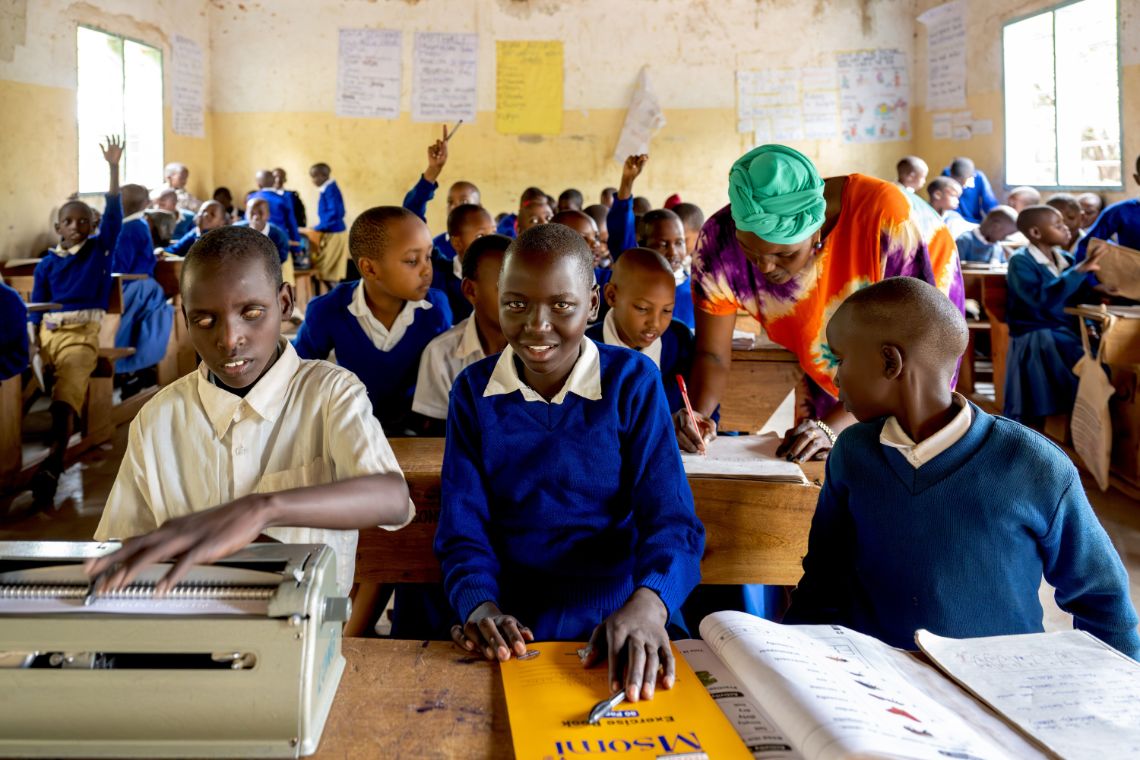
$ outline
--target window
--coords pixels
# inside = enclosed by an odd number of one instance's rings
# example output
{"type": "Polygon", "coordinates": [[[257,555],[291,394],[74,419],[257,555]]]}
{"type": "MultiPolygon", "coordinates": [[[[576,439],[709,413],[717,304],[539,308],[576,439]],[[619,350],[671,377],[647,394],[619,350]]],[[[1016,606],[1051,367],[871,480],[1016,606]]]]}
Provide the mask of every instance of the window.
{"type": "Polygon", "coordinates": [[[159,49],[80,25],[77,32],[77,100],[79,189],[81,193],[104,193],[107,186],[107,167],[98,148],[108,134],[123,136],[125,144],[121,182],[155,187],[163,183],[163,103],[162,54],[159,49]]]}
{"type": "Polygon", "coordinates": [[[1117,0],[1082,0],[1004,25],[1003,38],[1005,117],[1005,150],[1008,185],[1084,188],[1122,187],[1121,130],[1119,83],[1117,0]]]}

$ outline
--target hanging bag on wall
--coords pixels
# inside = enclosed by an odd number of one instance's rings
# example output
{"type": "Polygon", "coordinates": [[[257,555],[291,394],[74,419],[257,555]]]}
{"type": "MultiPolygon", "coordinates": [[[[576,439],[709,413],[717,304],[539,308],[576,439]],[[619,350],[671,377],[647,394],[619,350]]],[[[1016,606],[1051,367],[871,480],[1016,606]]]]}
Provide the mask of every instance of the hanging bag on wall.
{"type": "MultiPolygon", "coordinates": [[[[1094,477],[1101,492],[1106,491],[1109,485],[1109,469],[1112,445],[1112,429],[1109,402],[1114,393],[1114,388],[1105,371],[1099,355],[1095,355],[1091,352],[1086,321],[1083,317],[1080,321],[1080,331],[1085,354],[1072,370],[1080,377],[1071,423],[1071,433],[1075,448],[1085,465],[1094,477]]],[[[1113,317],[1105,315],[1101,334],[1107,334],[1112,327],[1113,317]]]]}

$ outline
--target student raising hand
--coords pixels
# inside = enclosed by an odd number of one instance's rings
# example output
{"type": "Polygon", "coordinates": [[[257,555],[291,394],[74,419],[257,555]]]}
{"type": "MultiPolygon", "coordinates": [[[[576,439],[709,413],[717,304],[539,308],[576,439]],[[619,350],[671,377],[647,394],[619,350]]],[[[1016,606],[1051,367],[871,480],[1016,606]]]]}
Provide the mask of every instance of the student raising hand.
{"type": "Polygon", "coordinates": [[[663,669],[662,686],[667,689],[672,688],[675,680],[675,661],[665,625],[669,614],[661,598],[652,590],[642,587],[634,592],[625,604],[594,629],[583,660],[583,667],[591,667],[607,656],[611,691],[616,692],[622,688],[622,669],[624,665],[624,689],[629,702],[653,698],[659,669],[663,669]]]}
{"type": "Polygon", "coordinates": [[[449,135],[448,128],[445,124],[443,127],[443,137],[430,146],[427,151],[428,159],[428,167],[423,173],[424,179],[430,182],[436,182],[448,159],[448,143],[449,135]]]}
{"type": "Polygon", "coordinates": [[[106,136],[106,145],[100,144],[100,148],[106,161],[111,165],[117,167],[120,162],[124,148],[124,144],[123,139],[115,135],[106,136]]]}
{"type": "Polygon", "coordinates": [[[623,165],[622,175],[618,194],[618,198],[625,199],[632,197],[632,190],[634,182],[639,176],[643,170],[649,158],[648,154],[640,154],[628,156],[623,165]]]}
{"type": "Polygon", "coordinates": [[[513,652],[517,657],[526,653],[526,642],[534,641],[534,636],[530,629],[520,624],[514,616],[503,614],[494,602],[484,602],[471,613],[465,625],[454,625],[451,630],[453,642],[468,651],[475,651],[477,646],[486,659],[507,661],[513,652]]]}

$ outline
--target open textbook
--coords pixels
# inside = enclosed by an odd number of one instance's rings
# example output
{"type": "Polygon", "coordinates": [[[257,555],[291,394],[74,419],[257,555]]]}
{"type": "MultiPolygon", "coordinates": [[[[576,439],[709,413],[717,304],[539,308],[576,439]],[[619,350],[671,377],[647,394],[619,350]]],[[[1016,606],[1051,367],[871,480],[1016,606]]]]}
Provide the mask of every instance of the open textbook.
{"type": "Polygon", "coordinates": [[[706,617],[699,627],[703,641],[676,642],[757,760],[832,760],[873,757],[925,760],[983,760],[1047,756],[935,669],[872,638],[839,626],[785,626],[739,612],[719,612],[706,617]]]}
{"type": "Polygon", "coordinates": [[[781,440],[776,434],[760,435],[721,436],[708,443],[706,454],[693,454],[682,452],[682,461],[687,476],[695,476],[755,480],[771,482],[806,483],[806,479],[800,465],[775,455],[781,440]]]}

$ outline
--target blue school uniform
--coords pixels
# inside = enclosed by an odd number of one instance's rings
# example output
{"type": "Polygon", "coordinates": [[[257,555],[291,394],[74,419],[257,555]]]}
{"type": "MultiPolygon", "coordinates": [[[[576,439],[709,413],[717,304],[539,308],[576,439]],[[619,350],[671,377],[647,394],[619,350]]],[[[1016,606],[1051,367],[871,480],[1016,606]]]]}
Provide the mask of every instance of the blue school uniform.
{"type": "Polygon", "coordinates": [[[168,245],[165,250],[169,253],[173,255],[184,257],[192,246],[201,236],[200,230],[196,227],[182,237],[168,245]]]}
{"type": "Polygon", "coordinates": [[[400,434],[411,407],[416,381],[420,356],[426,346],[434,337],[451,327],[451,315],[445,294],[431,289],[425,298],[429,308],[415,308],[413,319],[398,342],[387,350],[378,348],[350,309],[357,287],[364,287],[361,281],[340,284],[327,293],[312,300],[307,307],[304,321],[294,341],[294,345],[301,359],[326,359],[335,350],[337,364],[354,372],[366,387],[373,405],[373,412],[389,435],[400,434]]]}
{"type": "Polygon", "coordinates": [[[113,272],[124,274],[143,274],[153,278],[156,261],[153,242],[149,225],[144,218],[136,217],[124,221],[115,245],[112,261],[113,272]]]}
{"type": "Polygon", "coordinates": [[[456,260],[445,258],[438,248],[433,250],[431,257],[433,272],[431,287],[443,293],[446,296],[454,325],[471,315],[474,308],[462,293],[462,277],[456,275],[456,260]]]}
{"type": "MultiPolygon", "coordinates": [[[[679,374],[688,379],[695,351],[695,341],[692,333],[685,325],[674,318],[659,339],[661,344],[659,364],[659,368],[669,410],[672,415],[685,406],[675,377],[679,374]]],[[[620,344],[620,339],[616,342],[607,342],[605,324],[603,320],[587,328],[586,335],[597,343],[616,346],[634,350],[620,344]]]]}
{"type": "Polygon", "coordinates": [[[195,226],[195,217],[194,213],[184,209],[177,209],[178,220],[172,233],[171,240],[176,241],[192,230],[195,226]]]}
{"type": "MultiPolygon", "coordinates": [[[[107,309],[111,285],[112,255],[122,224],[122,210],[119,196],[107,194],[98,236],[90,237],[74,255],[61,255],[48,251],[34,269],[32,300],[36,302],[52,302],[61,304],[61,311],[107,309]]],[[[42,320],[42,313],[31,314],[31,321],[38,325],[42,320]]]]}
{"type": "Polygon", "coordinates": [[[507,214],[497,225],[496,232],[512,239],[517,237],[517,214],[507,214]]]}
{"type": "Polygon", "coordinates": [[[428,181],[421,175],[416,184],[406,194],[402,204],[404,208],[414,213],[426,223],[426,211],[427,203],[433,199],[438,183],[428,181]]]}
{"type": "Polygon", "coordinates": [[[115,371],[119,373],[133,372],[156,365],[164,358],[173,326],[174,309],[167,301],[162,287],[154,278],[126,283],[123,289],[123,311],[114,341],[115,348],[132,347],[136,353],[115,361],[115,371]]]}
{"type": "Polygon", "coordinates": [[[687,274],[684,279],[676,288],[675,301],[673,319],[682,323],[691,331],[695,330],[695,314],[693,298],[691,288],[691,279],[687,274]]]}
{"type": "Polygon", "coordinates": [[[1017,251],[1009,260],[1007,278],[1007,319],[1010,331],[1010,345],[1007,357],[1004,415],[1013,419],[1022,420],[1072,412],[1079,380],[1071,369],[1084,354],[1075,319],[1063,311],[1085,284],[1085,275],[1074,268],[1072,255],[1059,249],[1054,250],[1055,256],[1067,266],[1057,275],[1032,255],[1028,247],[1017,251]]]}
{"type": "Polygon", "coordinates": [[[623,252],[638,245],[636,230],[636,220],[633,208],[633,198],[621,199],[615,196],[612,206],[608,212],[606,222],[609,234],[607,245],[614,260],[623,252]]]}
{"type": "Polygon", "coordinates": [[[313,228],[317,231],[333,233],[342,232],[347,229],[344,219],[346,212],[342,195],[335,180],[330,180],[320,190],[318,205],[318,224],[313,228]]]}
{"type": "Polygon", "coordinates": [[[26,306],[19,293],[5,283],[0,282],[0,380],[6,380],[22,373],[29,365],[29,346],[27,325],[28,315],[26,306]]]}
{"type": "Polygon", "coordinates": [[[433,239],[433,244],[435,249],[445,261],[451,261],[456,258],[457,253],[450,241],[447,233],[442,233],[433,239]]]}
{"type": "MultiPolygon", "coordinates": [[[[974,176],[972,184],[963,187],[959,202],[959,211],[966,221],[979,225],[987,213],[1000,204],[994,193],[990,182],[984,172],[979,169],[974,176]]],[[[947,167],[941,172],[942,176],[950,177],[950,169],[947,167]]]]}
{"type": "Polygon", "coordinates": [[[1112,204],[1105,209],[1077,245],[1075,259],[1078,263],[1086,257],[1089,239],[1115,240],[1120,245],[1140,251],[1140,199],[1131,199],[1112,204]]]}
{"type": "Polygon", "coordinates": [[[955,239],[960,261],[967,262],[1001,263],[1004,257],[1002,246],[998,243],[991,243],[983,239],[976,229],[960,235],[955,239]]]}
{"type": "Polygon", "coordinates": [[[290,242],[299,241],[300,236],[291,200],[283,195],[278,195],[273,189],[261,189],[253,193],[251,197],[265,199],[269,207],[269,220],[283,229],[286,233],[290,242]]]}
{"type": "Polygon", "coordinates": [[[588,339],[565,387],[549,404],[519,381],[512,348],[469,366],[457,377],[452,392],[442,473],[441,510],[435,543],[449,600],[461,621],[483,602],[492,601],[530,627],[538,640],[587,640],[595,626],[623,605],[638,587],[652,588],[664,602],[671,620],[679,622],[679,607],[699,581],[704,534],[681,463],[658,371],[649,359],[626,349],[598,345],[588,339]]]}
{"type": "MultiPolygon", "coordinates": [[[[279,227],[271,222],[269,222],[267,228],[267,235],[278,251],[280,263],[284,263],[289,258],[289,242],[286,233],[279,227]]],[[[231,226],[240,226],[249,227],[249,219],[243,219],[236,222],[231,226]]]]}
{"type": "Polygon", "coordinates": [[[914,631],[922,627],[942,636],[961,638],[1042,632],[1042,610],[1037,593],[1043,576],[1055,588],[1058,606],[1074,615],[1074,624],[1133,658],[1140,656],[1137,616],[1130,599],[1126,571],[1088,501],[1076,468],[1063,452],[1043,437],[1014,422],[987,414],[971,403],[972,420],[963,437],[917,469],[898,450],[879,442],[886,419],[852,425],[841,434],[827,460],[827,473],[812,522],[803,575],[784,622],[845,625],[899,648],[915,649],[914,631]]]}

